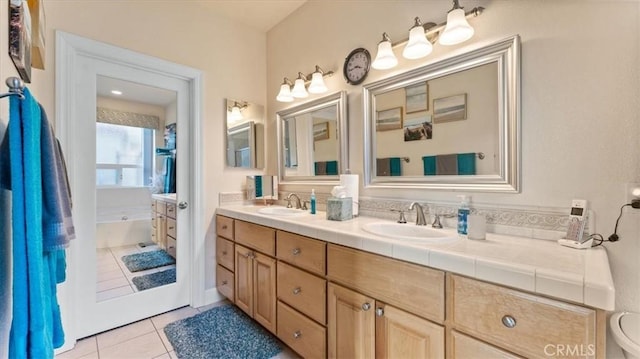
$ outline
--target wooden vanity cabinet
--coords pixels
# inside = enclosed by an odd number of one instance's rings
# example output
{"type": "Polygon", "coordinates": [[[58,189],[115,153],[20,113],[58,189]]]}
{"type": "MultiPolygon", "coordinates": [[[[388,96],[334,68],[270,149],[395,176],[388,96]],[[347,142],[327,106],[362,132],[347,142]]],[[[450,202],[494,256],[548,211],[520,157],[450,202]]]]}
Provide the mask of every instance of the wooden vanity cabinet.
{"type": "Polygon", "coordinates": [[[436,323],[444,323],[445,292],[444,272],[389,258],[335,245],[329,244],[327,249],[329,286],[328,291],[328,352],[330,358],[402,358],[409,357],[432,358],[443,358],[445,350],[445,335],[444,327],[436,323]]]}
{"type": "Polygon", "coordinates": [[[241,221],[235,221],[235,304],[242,310],[271,332],[276,333],[276,259],[265,253],[261,253],[260,249],[275,254],[275,230],[265,227],[241,221]]]}
{"type": "Polygon", "coordinates": [[[603,349],[604,345],[598,345],[597,312],[592,309],[503,287],[456,275],[450,274],[448,278],[448,317],[453,329],[465,333],[499,347],[527,358],[544,358],[557,354],[556,350],[562,350],[562,357],[597,358],[596,347],[603,349]]]}
{"type": "Polygon", "coordinates": [[[444,328],[412,314],[331,282],[328,291],[328,348],[329,358],[440,358],[444,358],[444,328]]]}
{"type": "Polygon", "coordinates": [[[216,263],[216,282],[217,290],[225,297],[235,303],[235,257],[233,229],[234,227],[234,219],[218,215],[216,217],[216,263]]]}

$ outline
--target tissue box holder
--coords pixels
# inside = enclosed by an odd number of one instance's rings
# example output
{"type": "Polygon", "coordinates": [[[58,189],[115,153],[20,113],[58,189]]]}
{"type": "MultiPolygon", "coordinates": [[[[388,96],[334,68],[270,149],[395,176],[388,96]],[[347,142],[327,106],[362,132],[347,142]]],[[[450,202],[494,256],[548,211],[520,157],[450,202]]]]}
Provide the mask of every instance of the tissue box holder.
{"type": "Polygon", "coordinates": [[[352,197],[340,198],[330,197],[327,201],[326,212],[326,216],[327,220],[341,221],[353,219],[353,214],[352,197]]]}

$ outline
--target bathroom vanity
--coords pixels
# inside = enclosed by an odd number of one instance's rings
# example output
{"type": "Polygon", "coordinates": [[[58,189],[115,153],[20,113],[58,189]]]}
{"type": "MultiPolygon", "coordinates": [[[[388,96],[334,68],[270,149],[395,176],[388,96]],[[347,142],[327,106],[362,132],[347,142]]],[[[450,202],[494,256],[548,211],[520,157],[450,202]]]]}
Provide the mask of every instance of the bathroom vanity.
{"type": "Polygon", "coordinates": [[[171,256],[176,257],[176,240],[177,236],[176,215],[176,201],[175,194],[153,194],[151,202],[152,222],[152,240],[161,248],[167,251],[171,256]]]}
{"type": "Polygon", "coordinates": [[[219,207],[216,218],[217,240],[217,285],[220,292],[303,357],[332,358],[382,357],[465,358],[491,357],[514,358],[574,357],[605,358],[606,312],[614,309],[614,290],[606,253],[602,248],[580,251],[559,246],[555,242],[491,234],[484,241],[456,240],[441,243],[390,239],[362,231],[364,225],[384,220],[363,217],[343,222],[326,221],[323,212],[318,215],[278,216],[258,213],[259,206],[219,207]]]}

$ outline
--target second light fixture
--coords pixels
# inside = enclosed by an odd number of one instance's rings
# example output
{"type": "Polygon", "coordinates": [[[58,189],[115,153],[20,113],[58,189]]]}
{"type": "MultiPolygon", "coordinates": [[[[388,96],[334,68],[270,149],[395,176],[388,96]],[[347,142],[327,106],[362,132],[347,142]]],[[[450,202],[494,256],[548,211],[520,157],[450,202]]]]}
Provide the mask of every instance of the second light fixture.
{"type": "Polygon", "coordinates": [[[325,71],[316,64],[315,70],[312,74],[306,75],[301,72],[298,72],[298,77],[293,84],[289,79],[285,77],[280,87],[280,90],[276,98],[280,102],[291,102],[296,98],[305,98],[309,96],[309,93],[316,94],[320,94],[329,91],[323,80],[324,77],[333,75],[333,71],[325,71]],[[308,89],[305,85],[309,82],[308,89]]]}

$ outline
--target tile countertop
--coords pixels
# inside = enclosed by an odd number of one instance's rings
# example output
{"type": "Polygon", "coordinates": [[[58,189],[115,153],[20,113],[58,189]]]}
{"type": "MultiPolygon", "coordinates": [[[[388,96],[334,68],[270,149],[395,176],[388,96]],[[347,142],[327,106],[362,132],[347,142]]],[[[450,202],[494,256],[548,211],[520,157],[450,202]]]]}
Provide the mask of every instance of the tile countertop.
{"type": "Polygon", "coordinates": [[[160,194],[152,194],[152,199],[160,200],[171,203],[175,204],[176,202],[176,193],[164,193],[160,194]]]}
{"type": "MultiPolygon", "coordinates": [[[[606,250],[602,247],[580,250],[564,247],[552,241],[488,233],[486,240],[473,240],[461,239],[441,244],[396,240],[366,232],[361,227],[368,223],[393,221],[369,217],[360,217],[346,221],[327,221],[325,212],[288,217],[257,213],[264,206],[219,206],[217,214],[251,222],[349,247],[443,270],[490,282],[566,300],[609,311],[615,310],[615,292],[606,250]]],[[[445,228],[445,232],[455,235],[455,229],[445,228]]],[[[409,227],[415,224],[407,223],[409,227]]]]}

